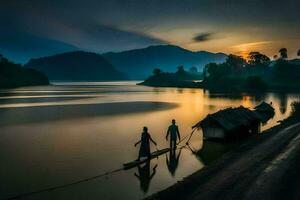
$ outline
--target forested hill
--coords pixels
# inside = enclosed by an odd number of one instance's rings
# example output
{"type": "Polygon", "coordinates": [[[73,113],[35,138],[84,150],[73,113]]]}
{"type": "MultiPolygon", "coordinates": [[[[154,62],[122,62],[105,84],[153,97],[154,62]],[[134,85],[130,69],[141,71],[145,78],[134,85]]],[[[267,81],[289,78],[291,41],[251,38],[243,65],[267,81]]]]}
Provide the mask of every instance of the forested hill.
{"type": "Polygon", "coordinates": [[[99,54],[79,51],[72,52],[59,54],[52,56],[44,57],[36,59],[32,59],[24,66],[36,69],[46,74],[50,80],[69,81],[101,81],[118,80],[122,80],[127,79],[125,75],[117,70],[114,66],[99,54]]]}
{"type": "Polygon", "coordinates": [[[48,78],[45,75],[38,71],[34,69],[26,68],[22,67],[22,65],[13,63],[6,58],[1,55],[0,56],[0,88],[13,88],[23,86],[45,85],[49,84],[48,78]]]}
{"type": "Polygon", "coordinates": [[[117,53],[107,53],[102,55],[110,62],[119,70],[127,74],[130,78],[135,79],[143,79],[149,76],[152,72],[154,68],[158,68],[164,71],[175,72],[178,66],[183,66],[187,69],[194,66],[200,70],[207,64],[212,62],[220,63],[226,61],[227,55],[220,53],[212,53],[204,51],[194,52],[181,48],[177,46],[169,45],[159,45],[157,46],[151,46],[146,48],[126,51],[121,52],[117,53]]]}

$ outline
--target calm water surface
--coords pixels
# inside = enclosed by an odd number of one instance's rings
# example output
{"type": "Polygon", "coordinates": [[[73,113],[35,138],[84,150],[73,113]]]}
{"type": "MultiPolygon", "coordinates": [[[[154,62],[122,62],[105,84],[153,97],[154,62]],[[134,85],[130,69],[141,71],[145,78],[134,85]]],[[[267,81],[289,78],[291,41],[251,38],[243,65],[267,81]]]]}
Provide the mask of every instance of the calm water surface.
{"type": "MultiPolygon", "coordinates": [[[[266,125],[262,126],[262,130],[269,128],[290,115],[291,109],[290,105],[293,101],[299,100],[300,94],[270,93],[260,95],[238,94],[234,95],[212,94],[199,89],[153,88],[134,85],[137,82],[108,82],[104,83],[57,83],[51,86],[33,87],[27,87],[11,90],[0,90],[0,183],[0,200],[20,194],[39,190],[72,182],[91,177],[120,168],[123,163],[133,160],[137,157],[138,148],[133,146],[135,142],[139,140],[143,125],[148,127],[153,139],[157,141],[159,149],[167,147],[165,139],[166,130],[172,118],[176,118],[183,138],[191,132],[191,126],[209,114],[225,108],[242,105],[251,108],[263,101],[272,102],[277,113],[266,125]]],[[[187,149],[177,150],[175,157],[168,154],[152,160],[150,164],[124,171],[124,170],[110,174],[75,185],[28,196],[22,199],[140,199],[165,188],[173,184],[208,164],[228,150],[227,146],[214,143],[203,143],[201,131],[197,131],[194,135],[191,142],[191,148],[201,153],[197,155],[187,149]]]]}

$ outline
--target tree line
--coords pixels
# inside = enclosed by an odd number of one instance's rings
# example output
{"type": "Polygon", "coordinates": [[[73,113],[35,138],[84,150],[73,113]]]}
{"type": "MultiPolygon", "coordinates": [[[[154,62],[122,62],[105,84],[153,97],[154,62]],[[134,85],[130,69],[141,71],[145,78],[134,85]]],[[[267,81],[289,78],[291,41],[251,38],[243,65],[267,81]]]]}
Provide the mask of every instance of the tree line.
{"type": "MultiPolygon", "coordinates": [[[[255,90],[264,90],[270,87],[296,87],[300,88],[300,62],[296,60],[287,60],[288,56],[288,52],[286,48],[282,48],[278,51],[279,55],[274,56],[274,62],[267,56],[259,52],[250,52],[247,57],[247,59],[237,55],[230,54],[224,63],[219,64],[215,63],[210,63],[205,66],[203,70],[203,87],[210,89],[222,89],[255,90]]],[[[300,57],[300,48],[296,54],[300,57]]]]}

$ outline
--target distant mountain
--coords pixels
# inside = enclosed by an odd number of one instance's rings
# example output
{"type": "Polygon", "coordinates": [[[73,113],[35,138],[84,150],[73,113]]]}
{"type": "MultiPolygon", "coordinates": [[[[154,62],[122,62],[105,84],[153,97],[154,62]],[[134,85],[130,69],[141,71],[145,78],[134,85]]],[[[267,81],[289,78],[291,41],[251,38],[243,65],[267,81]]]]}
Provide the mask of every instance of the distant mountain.
{"type": "Polygon", "coordinates": [[[25,33],[21,33],[17,31],[8,33],[4,31],[1,31],[0,27],[0,53],[9,59],[15,62],[20,63],[27,63],[30,58],[34,58],[51,55],[55,54],[79,50],[78,48],[70,44],[65,43],[60,41],[41,37],[25,33]]]}
{"type": "Polygon", "coordinates": [[[125,75],[115,69],[115,67],[99,54],[79,51],[72,52],[59,54],[52,56],[35,59],[32,59],[24,66],[38,70],[42,72],[47,75],[50,80],[69,81],[101,81],[118,80],[122,80],[126,79],[125,75]]]}
{"type": "Polygon", "coordinates": [[[195,65],[200,71],[208,63],[215,62],[219,63],[224,62],[228,55],[221,53],[212,53],[204,51],[194,52],[181,48],[177,46],[169,45],[158,45],[156,46],[151,46],[146,48],[126,51],[121,52],[117,53],[111,52],[102,55],[119,70],[124,73],[125,73],[132,79],[143,79],[149,76],[152,72],[154,68],[159,68],[164,71],[174,72],[177,68],[177,66],[182,65],[187,69],[195,65]]]}

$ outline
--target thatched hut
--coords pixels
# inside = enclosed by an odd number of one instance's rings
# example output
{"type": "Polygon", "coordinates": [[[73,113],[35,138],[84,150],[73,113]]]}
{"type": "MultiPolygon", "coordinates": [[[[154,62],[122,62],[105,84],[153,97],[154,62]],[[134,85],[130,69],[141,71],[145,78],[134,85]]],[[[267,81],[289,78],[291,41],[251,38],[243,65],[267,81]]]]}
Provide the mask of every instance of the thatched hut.
{"type": "Polygon", "coordinates": [[[262,121],[262,123],[266,123],[268,120],[274,116],[275,112],[274,108],[272,106],[272,102],[271,104],[265,103],[267,102],[262,102],[262,103],[255,107],[254,110],[259,116],[260,114],[260,117],[262,121]]]}
{"type": "Polygon", "coordinates": [[[260,116],[256,113],[247,108],[241,106],[237,108],[228,108],[209,115],[205,118],[192,127],[195,128],[202,128],[203,132],[204,139],[236,139],[243,138],[252,134],[258,133],[260,129],[260,124],[261,120],[260,116]]]}

